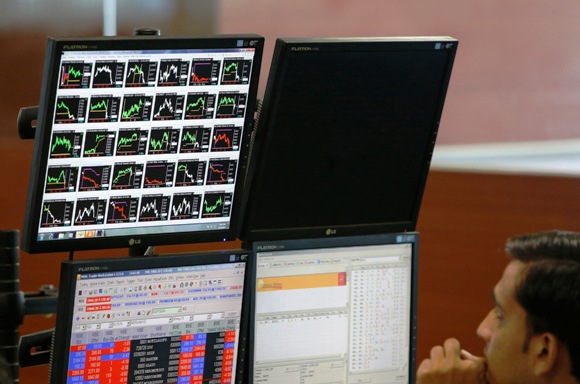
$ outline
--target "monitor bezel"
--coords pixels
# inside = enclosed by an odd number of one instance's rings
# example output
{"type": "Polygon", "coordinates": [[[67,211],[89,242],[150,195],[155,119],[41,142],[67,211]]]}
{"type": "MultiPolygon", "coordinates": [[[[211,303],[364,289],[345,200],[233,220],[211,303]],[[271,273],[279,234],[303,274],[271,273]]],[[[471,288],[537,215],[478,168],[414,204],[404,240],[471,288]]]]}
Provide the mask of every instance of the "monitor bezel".
{"type": "Polygon", "coordinates": [[[254,250],[253,260],[254,264],[252,268],[253,276],[250,284],[251,298],[249,322],[248,369],[248,376],[252,381],[254,377],[254,359],[255,349],[254,345],[255,335],[255,317],[258,256],[259,252],[269,252],[348,247],[396,244],[411,244],[412,248],[411,256],[410,287],[409,349],[408,384],[415,383],[416,374],[417,328],[419,248],[420,233],[414,231],[408,232],[373,234],[358,236],[293,239],[259,241],[246,243],[243,247],[254,250]]]}
{"type": "MultiPolygon", "coordinates": [[[[359,37],[337,38],[278,38],[275,45],[264,96],[259,107],[258,118],[255,124],[247,186],[245,190],[246,210],[240,237],[243,241],[259,241],[360,235],[393,232],[415,231],[443,109],[459,40],[446,36],[418,36],[416,37],[359,37]],[[264,222],[256,223],[254,217],[260,206],[260,189],[261,175],[267,172],[265,168],[268,163],[268,148],[273,136],[275,128],[271,120],[275,119],[282,79],[286,74],[286,62],[290,56],[306,52],[350,50],[354,52],[362,50],[374,51],[387,50],[397,51],[406,50],[433,50],[434,45],[439,43],[448,54],[447,62],[440,86],[440,91],[431,125],[428,141],[428,146],[425,150],[424,157],[415,194],[415,202],[407,220],[398,221],[355,222],[346,224],[333,224],[296,226],[288,225],[282,228],[271,228],[264,222]]],[[[262,196],[267,195],[267,190],[262,196]]]]}
{"type": "Polygon", "coordinates": [[[36,253],[134,247],[145,249],[149,246],[209,242],[233,241],[238,237],[243,216],[243,186],[249,160],[248,151],[257,100],[258,84],[264,46],[264,37],[253,34],[233,34],[193,37],[135,36],[123,37],[71,38],[57,38],[49,37],[47,41],[32,162],[21,245],[21,249],[29,253],[36,253]],[[43,241],[38,240],[41,207],[44,193],[44,178],[47,170],[49,150],[53,123],[51,119],[57,91],[57,79],[59,75],[60,58],[63,51],[84,51],[117,50],[121,51],[140,50],[145,51],[223,49],[230,48],[253,48],[255,52],[252,68],[243,127],[234,193],[228,229],[208,228],[183,232],[163,231],[163,227],[154,233],[121,235],[97,238],[69,238],[65,240],[43,241]],[[243,41],[244,46],[238,46],[239,41],[243,41]]]}
{"type": "Polygon", "coordinates": [[[117,271],[179,267],[200,265],[223,264],[244,262],[246,267],[244,278],[243,296],[242,301],[235,378],[235,383],[240,384],[245,383],[247,363],[247,352],[251,298],[251,284],[254,274],[252,270],[255,264],[253,260],[253,252],[246,250],[231,250],[148,256],[117,258],[106,258],[86,260],[66,260],[61,263],[60,273],[59,292],[57,301],[56,324],[53,337],[49,368],[49,383],[54,384],[63,384],[67,382],[67,377],[71,336],[72,316],[74,309],[75,282],[74,277],[79,273],[86,273],[113,272],[117,271]]]}

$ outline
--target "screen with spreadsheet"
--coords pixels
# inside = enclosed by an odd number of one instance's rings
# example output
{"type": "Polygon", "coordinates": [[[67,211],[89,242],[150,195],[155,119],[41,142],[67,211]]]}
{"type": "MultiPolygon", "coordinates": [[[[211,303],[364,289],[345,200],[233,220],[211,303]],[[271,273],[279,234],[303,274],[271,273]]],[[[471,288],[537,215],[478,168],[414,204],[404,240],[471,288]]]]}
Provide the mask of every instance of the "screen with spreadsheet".
{"type": "Polygon", "coordinates": [[[251,374],[255,383],[271,384],[312,383],[413,383],[415,370],[416,274],[418,233],[406,233],[346,238],[303,240],[255,243],[256,261],[255,295],[251,323],[251,374]]]}
{"type": "Polygon", "coordinates": [[[247,322],[243,321],[244,315],[243,302],[249,252],[204,255],[162,256],[143,259],[126,259],[71,262],[65,262],[62,267],[56,331],[51,364],[51,384],[75,383],[106,384],[137,383],[242,383],[243,354],[238,354],[238,348],[245,343],[247,322]]]}

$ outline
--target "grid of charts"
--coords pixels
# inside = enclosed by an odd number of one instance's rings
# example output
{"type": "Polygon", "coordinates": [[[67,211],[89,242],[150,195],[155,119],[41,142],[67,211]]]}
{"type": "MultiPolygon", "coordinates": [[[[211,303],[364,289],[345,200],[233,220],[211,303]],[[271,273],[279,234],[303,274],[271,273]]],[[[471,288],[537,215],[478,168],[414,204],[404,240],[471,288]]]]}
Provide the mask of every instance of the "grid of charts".
{"type": "Polygon", "coordinates": [[[71,238],[98,237],[138,223],[145,228],[162,225],[203,224],[218,229],[228,229],[237,174],[251,72],[255,51],[251,49],[223,49],[172,53],[157,51],[115,53],[115,60],[108,61],[90,52],[65,52],[61,60],[57,91],[52,120],[52,132],[39,231],[39,241],[44,237],[71,238]]]}

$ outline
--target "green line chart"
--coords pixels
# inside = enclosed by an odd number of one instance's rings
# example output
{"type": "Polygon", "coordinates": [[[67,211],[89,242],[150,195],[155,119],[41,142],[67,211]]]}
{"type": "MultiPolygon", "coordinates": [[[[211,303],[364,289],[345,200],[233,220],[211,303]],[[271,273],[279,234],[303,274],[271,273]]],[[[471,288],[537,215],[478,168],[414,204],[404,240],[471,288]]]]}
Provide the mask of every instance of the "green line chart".
{"type": "Polygon", "coordinates": [[[137,128],[124,128],[119,130],[117,145],[117,149],[116,154],[119,156],[141,155],[145,154],[146,150],[148,136],[148,131],[137,128]]]}
{"type": "Polygon", "coordinates": [[[80,155],[80,151],[83,138],[83,133],[74,131],[59,131],[53,133],[50,149],[50,158],[78,158],[80,155]]]}
{"type": "Polygon", "coordinates": [[[59,86],[60,89],[88,88],[90,83],[91,75],[92,63],[74,62],[63,62],[60,69],[59,86]]]}
{"type": "Polygon", "coordinates": [[[143,174],[144,165],[137,163],[116,163],[114,166],[113,172],[111,180],[111,190],[128,189],[137,189],[141,187],[141,182],[143,174]]]}
{"type": "Polygon", "coordinates": [[[79,123],[84,123],[87,103],[88,98],[83,98],[76,96],[70,97],[58,97],[55,110],[54,123],[56,124],[79,123]]]}
{"type": "Polygon", "coordinates": [[[187,96],[187,101],[185,106],[184,115],[184,119],[212,119],[215,109],[215,101],[216,95],[208,93],[189,93],[187,96]]]}
{"type": "Polygon", "coordinates": [[[231,59],[224,59],[224,65],[222,75],[222,84],[227,85],[244,84],[248,84],[250,77],[252,65],[252,60],[238,59],[233,58],[231,59]]]}
{"type": "Polygon", "coordinates": [[[161,128],[155,128],[151,129],[148,150],[148,154],[169,154],[177,152],[179,136],[179,130],[177,129],[163,127],[161,128]]]}
{"type": "Polygon", "coordinates": [[[137,95],[126,95],[123,100],[122,114],[121,121],[146,121],[150,120],[150,115],[153,96],[137,95]]]}
{"type": "Polygon", "coordinates": [[[230,211],[232,194],[223,192],[206,192],[204,196],[202,212],[202,218],[206,218],[225,217],[229,216],[230,211]]]}
{"type": "Polygon", "coordinates": [[[209,148],[211,133],[211,128],[207,127],[199,126],[185,126],[182,131],[180,151],[180,153],[205,152],[208,152],[209,148]]]}
{"type": "Polygon", "coordinates": [[[232,92],[220,92],[218,99],[218,103],[216,109],[216,118],[243,118],[245,111],[246,101],[247,95],[242,93],[232,92]]]}
{"type": "Polygon", "coordinates": [[[87,130],[86,135],[84,148],[83,155],[85,157],[89,157],[112,156],[114,152],[115,146],[116,131],[96,130],[87,130]]]}
{"type": "Polygon", "coordinates": [[[71,166],[55,166],[53,167],[49,167],[47,171],[45,192],[49,193],[74,192],[77,182],[78,168],[71,166]]]}

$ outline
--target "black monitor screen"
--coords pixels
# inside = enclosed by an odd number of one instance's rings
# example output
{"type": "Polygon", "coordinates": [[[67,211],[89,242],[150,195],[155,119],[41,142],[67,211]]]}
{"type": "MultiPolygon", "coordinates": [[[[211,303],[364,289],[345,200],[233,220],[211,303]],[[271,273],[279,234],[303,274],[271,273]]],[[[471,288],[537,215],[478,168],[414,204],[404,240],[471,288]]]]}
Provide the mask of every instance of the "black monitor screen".
{"type": "Polygon", "coordinates": [[[251,186],[247,189],[249,199],[242,238],[249,241],[364,234],[415,230],[417,220],[457,46],[455,38],[418,37],[411,38],[281,39],[277,41],[255,136],[251,186]]]}
{"type": "Polygon", "coordinates": [[[91,383],[242,383],[245,352],[248,298],[245,294],[251,261],[251,253],[239,251],[226,253],[117,259],[105,259],[90,261],[64,262],[61,269],[57,317],[50,372],[51,384],[91,383]]]}
{"type": "Polygon", "coordinates": [[[246,169],[245,141],[251,134],[263,44],[263,37],[250,35],[200,38],[166,38],[158,37],[100,38],[89,40],[49,39],[47,48],[22,248],[31,253],[131,246],[229,240],[237,238],[240,205],[238,196],[246,169]]]}
{"type": "Polygon", "coordinates": [[[389,383],[414,384],[415,363],[418,233],[405,233],[356,237],[258,242],[254,244],[257,269],[255,278],[251,327],[251,373],[254,383],[272,384],[285,383],[389,383]]]}

